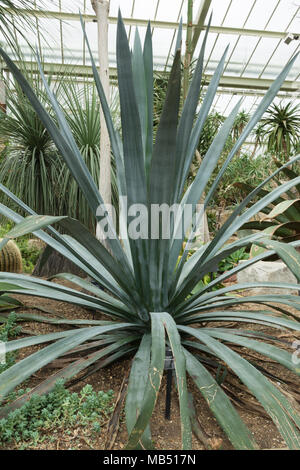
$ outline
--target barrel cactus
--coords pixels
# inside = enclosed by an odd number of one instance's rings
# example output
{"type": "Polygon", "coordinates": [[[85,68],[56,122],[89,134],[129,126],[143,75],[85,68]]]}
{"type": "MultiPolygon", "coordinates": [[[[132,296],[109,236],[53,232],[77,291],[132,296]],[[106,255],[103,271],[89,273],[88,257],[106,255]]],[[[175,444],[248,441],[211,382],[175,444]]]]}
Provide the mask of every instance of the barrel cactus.
{"type": "MultiPolygon", "coordinates": [[[[22,256],[20,250],[17,245],[14,241],[10,240],[2,249],[0,252],[0,271],[15,273],[22,273],[22,256]]],[[[0,242],[2,241],[0,238],[0,242]]]]}

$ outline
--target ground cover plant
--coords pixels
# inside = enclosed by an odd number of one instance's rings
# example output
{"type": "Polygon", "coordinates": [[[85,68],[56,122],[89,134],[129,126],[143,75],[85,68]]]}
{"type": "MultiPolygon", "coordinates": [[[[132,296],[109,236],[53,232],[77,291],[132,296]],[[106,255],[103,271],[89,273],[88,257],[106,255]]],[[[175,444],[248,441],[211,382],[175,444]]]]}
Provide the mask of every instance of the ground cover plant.
{"type": "MultiPolygon", "coordinates": [[[[58,440],[58,432],[63,431],[66,436],[73,435],[72,431],[80,429],[84,429],[85,438],[92,445],[94,436],[101,432],[102,427],[106,424],[113,410],[113,392],[109,390],[106,394],[103,391],[95,392],[91,385],[85,385],[79,393],[74,392],[72,393],[65,388],[62,380],[59,380],[55,385],[53,390],[48,394],[41,396],[35,395],[25,404],[20,408],[10,412],[6,418],[0,419],[0,445],[4,445],[15,443],[18,449],[22,449],[31,448],[48,441],[51,442],[58,440]]],[[[17,393],[11,395],[9,398],[11,400],[25,392],[20,388],[17,393]]],[[[73,446],[76,444],[70,441],[73,446]]]]}
{"type": "MultiPolygon", "coordinates": [[[[291,295],[267,295],[235,296],[234,291],[260,287],[276,287],[300,290],[299,285],[276,283],[253,283],[230,286],[214,291],[214,286],[246,267],[277,252],[300,281],[300,256],[294,248],[300,243],[282,244],[258,233],[230,242],[232,235],[263,208],[300,182],[299,176],[290,180],[258,200],[248,209],[248,204],[276,174],[278,170],[250,193],[235,209],[211,242],[199,248],[194,255],[187,258],[195,236],[192,230],[178,264],[186,234],[180,228],[182,215],[171,217],[171,223],[162,223],[157,237],[144,237],[147,219],[130,214],[126,222],[126,207],[120,206],[120,235],[116,234],[112,221],[97,212],[103,205],[102,198],[87,169],[63,113],[45,80],[40,63],[40,71],[58,121],[59,127],[44,109],[24,77],[4,51],[0,50],[2,56],[51,136],[86,198],[92,212],[100,223],[104,220],[110,235],[107,239],[109,251],[79,221],[69,218],[38,215],[1,184],[0,189],[29,216],[25,218],[1,204],[0,212],[15,222],[16,226],[5,236],[9,239],[31,232],[72,261],[93,279],[94,283],[70,274],[60,274],[58,278],[70,281],[83,291],[53,282],[28,276],[0,273],[0,287],[2,291],[60,300],[91,309],[95,319],[87,320],[51,319],[52,324],[73,325],[73,329],[6,342],[7,353],[35,345],[49,344],[12,366],[0,375],[0,401],[4,401],[6,396],[28,377],[58,357],[79,352],[83,355],[36,387],[36,394],[51,390],[58,378],[63,377],[67,380],[87,368],[92,373],[129,354],[134,354],[130,375],[125,408],[128,433],[127,449],[153,447],[149,423],[158,395],[164,370],[166,347],[170,347],[174,356],[181,420],[182,445],[185,450],[191,448],[191,428],[187,381],[187,373],[192,378],[219,423],[236,449],[255,449],[257,444],[221,385],[206,367],[208,359],[218,368],[223,364],[234,373],[262,405],[291,449],[300,449],[300,415],[285,394],[254,365],[231,345],[255,351],[277,362],[299,376],[299,368],[292,360],[292,354],[282,348],[276,337],[250,330],[225,327],[228,321],[286,329],[299,333],[300,325],[288,308],[300,309],[299,297],[291,295]],[[216,271],[219,262],[238,250],[254,243],[266,247],[266,252],[239,265],[215,279],[194,294],[193,289],[206,274],[216,271]],[[59,222],[68,235],[60,234],[50,226],[59,222]],[[260,305],[260,311],[244,308],[248,303],[260,305]],[[140,234],[137,238],[130,236],[133,225],[140,234]],[[106,320],[97,320],[98,311],[106,315],[106,320]],[[163,237],[165,228],[170,229],[170,237],[163,237]]],[[[149,24],[143,49],[138,34],[131,54],[124,25],[120,16],[118,21],[117,44],[118,79],[121,110],[122,138],[114,128],[95,64],[91,57],[95,80],[105,117],[115,158],[119,195],[127,197],[128,207],[151,208],[155,205],[189,205],[193,208],[189,221],[196,229],[197,223],[192,217],[197,211],[197,203],[205,193],[204,208],[208,206],[230,162],[270,105],[295,62],[297,55],[287,65],[272,85],[239,136],[210,189],[206,193],[206,186],[217,164],[239,111],[240,102],[225,121],[206,153],[193,183],[185,190],[185,185],[201,132],[213,102],[226,60],[227,48],[218,66],[203,100],[201,112],[195,122],[202,77],[204,53],[208,32],[205,37],[185,104],[179,117],[181,78],[181,29],[178,35],[174,59],[162,114],[153,145],[153,67],[151,29],[149,24]]]]}

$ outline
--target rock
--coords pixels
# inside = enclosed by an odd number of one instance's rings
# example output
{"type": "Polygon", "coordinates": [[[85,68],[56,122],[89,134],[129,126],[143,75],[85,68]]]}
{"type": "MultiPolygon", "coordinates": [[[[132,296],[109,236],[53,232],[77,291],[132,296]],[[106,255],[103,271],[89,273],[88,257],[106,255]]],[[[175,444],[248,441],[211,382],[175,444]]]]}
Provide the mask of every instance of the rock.
{"type": "Polygon", "coordinates": [[[29,239],[27,243],[29,248],[33,249],[42,250],[46,247],[46,243],[39,239],[29,239]]]}
{"type": "MultiPolygon", "coordinates": [[[[195,234],[197,240],[198,239],[199,240],[203,243],[208,243],[210,240],[210,236],[209,232],[207,216],[206,211],[204,211],[204,213],[199,223],[199,224],[198,228],[195,234]]],[[[198,213],[204,210],[204,204],[199,204],[198,207],[198,213]]]]}
{"type": "MultiPolygon", "coordinates": [[[[238,284],[253,283],[266,282],[283,283],[298,284],[296,277],[293,274],[288,268],[284,262],[280,261],[259,261],[253,265],[244,269],[245,270],[238,272],[237,279],[238,284]]],[[[252,290],[252,293],[257,295],[266,294],[281,294],[298,295],[298,291],[290,289],[270,288],[257,288],[252,290]]],[[[240,261],[241,264],[246,261],[240,261]]]]}

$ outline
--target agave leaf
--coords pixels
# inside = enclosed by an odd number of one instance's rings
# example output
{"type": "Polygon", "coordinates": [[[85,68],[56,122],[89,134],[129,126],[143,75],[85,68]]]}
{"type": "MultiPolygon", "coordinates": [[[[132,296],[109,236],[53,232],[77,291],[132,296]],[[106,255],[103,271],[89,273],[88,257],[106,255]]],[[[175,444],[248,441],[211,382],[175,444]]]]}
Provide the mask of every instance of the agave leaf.
{"type": "Polygon", "coordinates": [[[214,351],[218,357],[226,362],[229,366],[256,397],[270,416],[287,443],[290,449],[300,449],[300,434],[294,423],[299,424],[299,419],[284,395],[253,366],[247,361],[229,348],[212,338],[196,329],[184,327],[179,327],[180,330],[194,336],[214,351]]]}
{"type": "Polygon", "coordinates": [[[272,84],[268,91],[263,98],[257,108],[255,112],[246,126],[232,149],[225,162],[217,177],[214,182],[206,198],[205,204],[207,205],[211,199],[218,186],[220,181],[224,174],[230,162],[236,153],[240,148],[256,125],[260,120],[265,112],[268,108],[274,99],[292,68],[295,62],[299,56],[297,53],[289,62],[284,68],[280,74],[277,78],[272,84]]]}
{"type": "Polygon", "coordinates": [[[188,395],[186,377],[186,367],[185,358],[181,344],[180,336],[176,324],[173,319],[168,313],[160,314],[160,315],[168,336],[174,359],[179,399],[180,409],[181,423],[182,445],[184,450],[188,450],[192,448],[192,440],[190,416],[188,401],[188,395]]]}
{"type": "Polygon", "coordinates": [[[187,155],[191,133],[192,134],[194,118],[198,104],[202,79],[204,55],[207,41],[208,34],[211,22],[211,17],[209,22],[202,45],[191,85],[188,91],[179,123],[177,134],[175,156],[177,176],[175,174],[176,182],[173,202],[178,201],[182,184],[183,170],[187,159],[187,155]]]}
{"type": "Polygon", "coordinates": [[[218,65],[209,85],[197,118],[196,122],[192,131],[186,157],[179,195],[183,193],[184,183],[188,175],[193,158],[199,142],[200,136],[212,105],[215,98],[216,93],[221,77],[224,67],[225,61],[228,51],[228,47],[227,47],[218,65]]]}
{"type": "Polygon", "coordinates": [[[0,402],[2,402],[7,394],[28,377],[41,368],[62,354],[89,339],[101,334],[122,328],[131,327],[130,323],[120,323],[116,325],[93,327],[74,332],[75,333],[66,338],[61,339],[39,351],[18,362],[5,371],[1,374],[0,391],[0,402]]]}
{"type": "Polygon", "coordinates": [[[295,364],[294,365],[291,359],[291,354],[288,352],[271,345],[250,339],[241,337],[240,335],[233,335],[229,333],[221,332],[216,329],[205,332],[213,337],[219,339],[239,345],[255,351],[274,360],[285,367],[300,376],[300,371],[295,364]]]}
{"type": "MultiPolygon", "coordinates": [[[[181,77],[181,60],[180,51],[177,51],[172,69],[164,107],[156,136],[156,140],[152,158],[150,174],[150,184],[149,197],[151,210],[156,205],[167,204],[170,208],[172,201],[174,188],[175,172],[175,162],[174,157],[176,149],[176,139],[179,108],[181,77]]],[[[170,243],[169,239],[162,237],[168,227],[162,226],[161,228],[164,232],[158,234],[157,240],[150,240],[149,266],[150,272],[150,283],[154,298],[153,303],[153,308],[158,311],[167,301],[167,284],[162,280],[165,278],[168,268],[169,245],[170,243]]],[[[172,234],[172,221],[170,221],[171,226],[170,231],[172,234]]],[[[151,225],[151,234],[154,231],[151,225]]]]}
{"type": "Polygon", "coordinates": [[[64,216],[57,217],[49,216],[45,216],[34,215],[26,217],[22,222],[17,224],[14,228],[9,231],[6,235],[7,238],[12,239],[23,236],[38,230],[46,227],[51,224],[55,224],[65,218],[64,216]]]}
{"type": "Polygon", "coordinates": [[[153,58],[152,37],[151,26],[149,21],[147,28],[144,45],[143,54],[144,63],[145,79],[146,92],[147,106],[147,133],[145,155],[145,168],[147,180],[147,185],[149,185],[149,181],[150,167],[152,158],[153,146],[153,58]]]}
{"type": "Polygon", "coordinates": [[[100,310],[104,313],[121,318],[129,316],[133,319],[135,317],[138,322],[138,317],[133,313],[127,313],[95,297],[83,293],[76,290],[67,288],[58,284],[42,282],[36,282],[36,279],[28,276],[14,275],[11,273],[0,273],[1,289],[5,292],[12,292],[51,299],[76,304],[89,309],[100,310]],[[11,285],[9,281],[13,281],[11,285]]]}
{"type": "MultiPolygon", "coordinates": [[[[257,203],[252,205],[241,217],[238,217],[251,201],[261,192],[262,188],[284,168],[288,165],[286,164],[280,169],[279,169],[267,178],[245,198],[243,202],[237,207],[226,221],[214,238],[203,255],[203,257],[208,257],[211,253],[218,249],[217,247],[222,246],[230,237],[228,228],[234,225],[234,230],[231,234],[238,230],[249,220],[262,210],[269,204],[278,201],[278,197],[287,189],[291,188],[293,185],[281,186],[271,192],[267,192],[257,203]],[[242,219],[242,225],[236,226],[236,221],[240,222],[242,219]],[[247,211],[252,210],[251,213],[247,211]],[[251,214],[249,218],[247,216],[251,214]]],[[[290,161],[289,164],[294,163],[300,159],[300,155],[298,155],[290,161]]],[[[293,184],[297,184],[296,178],[293,184]]]]}
{"type": "Polygon", "coordinates": [[[265,248],[269,250],[274,250],[286,264],[287,266],[292,272],[296,277],[299,282],[300,280],[300,255],[295,248],[289,245],[273,240],[265,240],[261,239],[263,240],[258,240],[254,242],[256,244],[265,248]]]}
{"type": "MultiPolygon", "coordinates": [[[[266,216],[261,220],[267,220],[275,218],[280,214],[284,214],[287,210],[300,201],[300,199],[296,199],[294,200],[290,200],[284,201],[279,204],[266,216]]],[[[295,214],[295,221],[299,221],[299,213],[296,209],[295,214]]]]}
{"type": "Polygon", "coordinates": [[[132,55],[132,59],[133,79],[135,87],[136,99],[139,112],[140,121],[141,125],[141,133],[145,159],[146,152],[147,130],[148,130],[147,121],[148,112],[147,107],[147,100],[146,79],[144,65],[144,60],[142,47],[139,33],[137,28],[136,28],[134,44],[132,55]]]}
{"type": "Polygon", "coordinates": [[[80,277],[73,274],[67,273],[63,273],[53,276],[53,278],[58,279],[63,279],[67,280],[84,289],[91,292],[101,299],[114,306],[122,310],[124,310],[130,313],[130,311],[126,305],[119,301],[96,286],[90,282],[88,282],[80,277]]]}
{"type": "Polygon", "coordinates": [[[126,292],[130,291],[131,295],[135,293],[136,290],[132,274],[127,265],[121,265],[121,259],[118,263],[106,249],[90,232],[87,228],[74,219],[66,218],[60,222],[63,228],[67,230],[75,239],[85,247],[85,249],[97,259],[113,277],[123,289],[126,292]]]}
{"type": "Polygon", "coordinates": [[[181,297],[185,298],[190,291],[197,283],[199,278],[197,280],[194,274],[198,267],[202,267],[206,258],[211,259],[222,245],[247,221],[260,211],[261,208],[273,201],[276,197],[287,189],[300,181],[300,176],[294,180],[286,183],[272,191],[272,192],[257,202],[239,217],[232,220],[230,225],[227,221],[211,243],[200,258],[195,266],[194,271],[187,276],[181,290],[181,297]],[[228,230],[224,229],[225,226],[228,230]]]}
{"type": "MultiPolygon", "coordinates": [[[[82,358],[68,365],[54,374],[47,378],[29,392],[23,395],[13,402],[1,408],[0,413],[0,419],[4,418],[12,411],[21,407],[35,395],[42,395],[51,391],[59,379],[68,380],[76,375],[91,365],[96,362],[99,369],[105,367],[126,354],[131,351],[132,347],[125,347],[121,348],[120,346],[122,342],[118,342],[92,354],[86,358],[82,358]],[[116,353],[109,355],[110,352],[115,350],[117,349],[116,353]],[[103,359],[99,361],[103,356],[108,356],[103,359]]],[[[126,343],[126,340],[122,341],[126,343]]]]}
{"type": "Polygon", "coordinates": [[[165,352],[165,333],[163,324],[159,313],[151,313],[151,327],[152,325],[151,334],[152,341],[151,354],[151,361],[149,370],[149,374],[141,408],[141,411],[132,430],[127,443],[126,449],[129,450],[135,449],[144,433],[153,411],[157,398],[162,378],[164,368],[165,352]]]}
{"type": "Polygon", "coordinates": [[[242,321],[246,323],[251,320],[256,320],[264,322],[270,326],[286,328],[295,331],[300,331],[300,324],[294,321],[288,320],[284,318],[272,316],[273,312],[259,312],[255,311],[254,313],[249,311],[244,312],[242,311],[237,311],[220,311],[212,313],[202,313],[198,316],[197,314],[188,316],[185,322],[191,324],[199,322],[224,321],[234,320],[235,321],[242,321]]]}
{"type": "MultiPolygon", "coordinates": [[[[122,131],[125,172],[128,202],[129,207],[135,204],[142,204],[146,208],[148,203],[146,191],[147,187],[144,160],[143,144],[141,130],[141,124],[134,86],[132,67],[132,61],[128,41],[124,24],[119,12],[117,36],[117,53],[118,77],[121,111],[122,131]]],[[[148,264],[148,251],[146,241],[141,239],[133,240],[130,236],[130,244],[137,287],[143,298],[147,301],[149,294],[145,286],[149,285],[148,278],[148,271],[142,268],[148,264]]]]}
{"type": "MultiPolygon", "coordinates": [[[[276,288],[294,290],[300,290],[300,286],[297,284],[285,283],[265,282],[257,283],[257,282],[250,283],[236,284],[218,289],[217,295],[214,291],[207,293],[201,291],[201,295],[192,296],[189,301],[184,303],[186,309],[188,304],[189,308],[206,304],[212,300],[214,301],[216,299],[216,295],[220,298],[225,295],[231,292],[259,288],[276,288]]],[[[177,310],[182,312],[183,305],[178,305],[177,310]]]]}
{"type": "MultiPolygon", "coordinates": [[[[75,253],[66,248],[66,244],[64,242],[64,237],[59,234],[59,233],[49,225],[48,230],[57,237],[62,243],[58,242],[57,240],[50,236],[46,233],[40,230],[32,233],[42,240],[54,249],[66,257],[89,275],[95,279],[99,282],[101,282],[101,279],[99,279],[97,270],[93,272],[93,267],[91,264],[88,268],[85,263],[80,260],[78,254],[76,257],[76,251],[75,253]]],[[[15,212],[0,203],[0,213],[14,222],[19,223],[25,219],[15,212]]],[[[27,210],[27,206],[15,196],[0,183],[0,189],[12,199],[18,205],[28,213],[34,215],[38,215],[32,211],[27,210]]]]}
{"type": "Polygon", "coordinates": [[[257,449],[257,445],[253,439],[250,432],[241,419],[239,415],[222,389],[217,383],[212,376],[200,362],[191,354],[186,349],[184,351],[187,363],[187,368],[188,372],[196,384],[199,390],[205,399],[207,404],[215,416],[220,425],[224,430],[235,448],[240,450],[251,449],[257,449]]]}
{"type": "MultiPolygon", "coordinates": [[[[130,374],[125,407],[127,429],[130,436],[142,407],[144,394],[147,382],[150,363],[151,337],[149,334],[145,334],[142,339],[140,346],[133,361],[130,374]]],[[[153,444],[151,438],[150,426],[147,426],[145,431],[140,440],[140,449],[149,449],[153,448],[153,444]]]]}
{"type": "MultiPolygon", "coordinates": [[[[240,107],[240,102],[239,102],[226,120],[220,131],[210,147],[203,161],[195,179],[191,185],[186,201],[186,205],[192,205],[193,211],[186,219],[187,226],[192,223],[191,217],[195,214],[197,205],[206,186],[207,182],[216,166],[228,137],[235,119],[240,107]]],[[[170,275],[172,275],[171,269],[174,269],[181,249],[185,234],[183,234],[179,237],[180,234],[175,234],[170,256],[170,275]]],[[[197,219],[189,236],[188,242],[181,260],[179,266],[176,271],[176,278],[172,290],[174,290],[176,282],[185,262],[190,246],[191,241],[195,235],[195,229],[199,222],[197,219]]],[[[178,227],[181,231],[182,234],[182,227],[178,227]]]]}

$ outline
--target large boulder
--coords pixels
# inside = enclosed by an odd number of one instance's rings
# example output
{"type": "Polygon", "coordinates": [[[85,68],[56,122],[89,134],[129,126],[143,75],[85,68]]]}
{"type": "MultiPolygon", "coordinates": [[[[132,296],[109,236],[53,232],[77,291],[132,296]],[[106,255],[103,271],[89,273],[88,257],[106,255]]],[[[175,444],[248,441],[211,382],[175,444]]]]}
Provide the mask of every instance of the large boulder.
{"type": "MultiPolygon", "coordinates": [[[[237,280],[238,284],[267,282],[280,283],[298,284],[296,277],[293,274],[288,268],[284,262],[280,261],[260,261],[238,273],[237,280]]],[[[256,295],[267,294],[288,294],[297,295],[299,291],[291,289],[269,288],[257,288],[252,290],[256,295]]],[[[240,261],[242,264],[244,261],[240,261]]]]}

